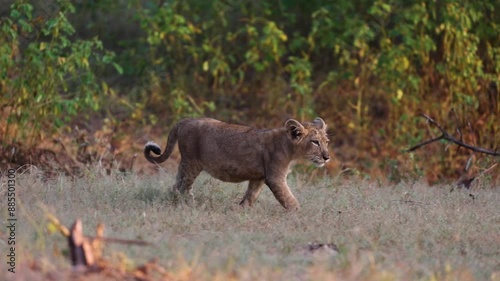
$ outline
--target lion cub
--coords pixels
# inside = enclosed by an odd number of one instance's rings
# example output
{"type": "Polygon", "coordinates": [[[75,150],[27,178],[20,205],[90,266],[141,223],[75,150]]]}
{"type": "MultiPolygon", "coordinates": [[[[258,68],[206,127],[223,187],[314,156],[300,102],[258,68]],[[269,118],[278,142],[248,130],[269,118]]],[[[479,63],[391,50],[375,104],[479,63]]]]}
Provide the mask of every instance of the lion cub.
{"type": "Polygon", "coordinates": [[[158,145],[151,141],[146,144],[144,150],[145,157],[149,162],[157,164],[166,161],[174,149],[174,145],[178,142],[181,158],[175,183],[173,187],[174,192],[188,193],[193,198],[192,184],[201,171],[205,171],[217,179],[228,182],[236,182],[249,181],[248,188],[240,204],[252,206],[262,190],[264,183],[270,188],[276,198],[285,209],[298,209],[300,206],[287,184],[286,179],[290,163],[295,159],[304,158],[321,168],[330,158],[328,148],[329,139],[326,132],[327,126],[321,118],[317,117],[311,122],[305,122],[301,123],[293,119],[287,120],[282,128],[263,130],[245,126],[230,124],[208,118],[190,118],[179,121],[170,131],[167,144],[163,153],[158,145]],[[160,156],[152,156],[152,152],[160,156]]]}

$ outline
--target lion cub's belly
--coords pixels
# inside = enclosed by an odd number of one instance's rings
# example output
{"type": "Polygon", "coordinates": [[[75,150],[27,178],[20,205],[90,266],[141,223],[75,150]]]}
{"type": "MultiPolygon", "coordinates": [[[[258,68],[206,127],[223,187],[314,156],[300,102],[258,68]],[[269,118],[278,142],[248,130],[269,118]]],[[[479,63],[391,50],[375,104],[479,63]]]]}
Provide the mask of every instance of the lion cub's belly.
{"type": "Polygon", "coordinates": [[[223,181],[230,182],[239,182],[251,180],[259,180],[264,178],[264,173],[259,169],[254,168],[250,167],[244,167],[240,165],[228,163],[222,164],[206,163],[203,165],[203,169],[213,177],[223,181]]]}

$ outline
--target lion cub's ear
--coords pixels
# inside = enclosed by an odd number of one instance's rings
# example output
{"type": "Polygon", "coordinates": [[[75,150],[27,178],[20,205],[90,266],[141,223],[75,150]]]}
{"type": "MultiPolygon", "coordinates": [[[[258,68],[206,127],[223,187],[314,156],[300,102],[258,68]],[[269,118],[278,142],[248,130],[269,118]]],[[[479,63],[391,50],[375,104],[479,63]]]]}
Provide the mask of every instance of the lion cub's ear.
{"type": "Polygon", "coordinates": [[[327,131],[326,130],[327,126],[323,119],[319,117],[316,117],[312,122],[314,125],[320,129],[327,131]]]}
{"type": "Polygon", "coordinates": [[[290,119],[285,122],[285,127],[289,135],[293,141],[298,143],[305,135],[305,129],[302,125],[301,123],[296,120],[292,119],[290,119]]]}

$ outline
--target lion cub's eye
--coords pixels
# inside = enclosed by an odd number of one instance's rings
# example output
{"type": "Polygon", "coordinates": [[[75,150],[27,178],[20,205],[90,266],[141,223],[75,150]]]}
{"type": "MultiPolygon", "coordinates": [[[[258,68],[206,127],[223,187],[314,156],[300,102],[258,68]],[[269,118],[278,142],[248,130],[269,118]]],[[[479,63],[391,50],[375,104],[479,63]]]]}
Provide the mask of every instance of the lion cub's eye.
{"type": "Polygon", "coordinates": [[[318,146],[320,146],[319,141],[315,140],[311,140],[311,143],[312,141],[313,145],[318,146]]]}

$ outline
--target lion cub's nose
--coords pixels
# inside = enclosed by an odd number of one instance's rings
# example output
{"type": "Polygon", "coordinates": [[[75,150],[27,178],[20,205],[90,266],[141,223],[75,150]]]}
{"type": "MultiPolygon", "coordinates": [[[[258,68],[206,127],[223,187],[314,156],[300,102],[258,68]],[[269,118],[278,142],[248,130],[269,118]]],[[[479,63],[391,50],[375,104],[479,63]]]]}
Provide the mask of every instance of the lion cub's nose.
{"type": "Polygon", "coordinates": [[[323,160],[324,158],[325,162],[328,162],[330,160],[330,156],[328,155],[323,155],[323,160]]]}

